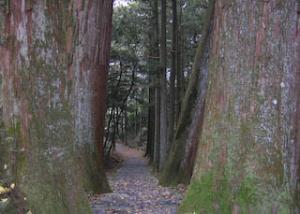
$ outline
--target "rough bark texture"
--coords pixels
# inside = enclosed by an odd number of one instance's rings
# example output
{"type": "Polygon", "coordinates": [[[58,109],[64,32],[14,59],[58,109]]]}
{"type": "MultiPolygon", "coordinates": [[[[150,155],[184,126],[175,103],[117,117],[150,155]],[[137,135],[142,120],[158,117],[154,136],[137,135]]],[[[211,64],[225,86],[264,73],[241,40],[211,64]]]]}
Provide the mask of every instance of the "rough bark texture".
{"type": "MultiPolygon", "coordinates": [[[[15,188],[10,193],[8,203],[0,205],[0,212],[15,212],[11,209],[15,209],[20,213],[24,213],[30,209],[34,213],[91,213],[84,190],[95,191],[105,190],[105,177],[98,176],[101,187],[92,181],[93,174],[88,174],[86,168],[99,169],[94,153],[100,154],[95,148],[90,136],[94,136],[94,134],[83,132],[91,127],[78,127],[79,120],[85,124],[91,124],[83,119],[85,112],[89,121],[94,116],[84,111],[90,111],[92,99],[90,88],[86,88],[92,74],[103,70],[97,61],[102,57],[102,66],[108,60],[98,52],[103,44],[99,44],[102,40],[94,24],[105,25],[98,20],[105,20],[102,11],[109,9],[104,7],[108,1],[95,2],[91,1],[48,1],[12,0],[10,1],[0,1],[0,48],[1,100],[2,113],[1,117],[0,166],[0,185],[5,187],[15,183],[15,188]],[[82,56],[93,57],[89,65],[91,69],[87,68],[82,56]],[[89,31],[89,36],[87,40],[84,30],[89,31]],[[85,29],[81,29],[83,25],[87,25],[85,29]],[[94,154],[88,158],[86,154],[94,154]],[[95,44],[89,44],[94,40],[95,44]],[[81,167],[77,167],[79,161],[81,167]]],[[[103,39],[109,42],[108,37],[103,37],[103,39]]],[[[100,83],[104,83],[105,79],[101,79],[100,83]]],[[[94,126],[101,132],[101,128],[94,126]]],[[[109,37],[109,33],[105,34],[109,37]]]]}
{"type": "Polygon", "coordinates": [[[215,6],[213,29],[211,37],[211,48],[209,54],[209,75],[208,88],[202,133],[198,140],[199,146],[193,180],[184,203],[181,208],[182,213],[191,212],[202,213],[299,213],[299,125],[299,54],[300,30],[299,1],[293,0],[246,1],[236,0],[231,1],[217,0],[215,6]]]}
{"type": "Polygon", "coordinates": [[[104,124],[104,117],[106,109],[106,89],[107,75],[110,47],[112,23],[112,1],[80,1],[74,10],[74,16],[76,19],[76,23],[74,31],[74,46],[73,60],[70,69],[74,70],[75,84],[74,91],[75,117],[76,145],[82,169],[86,172],[86,190],[95,192],[108,191],[108,185],[104,175],[103,164],[103,146],[104,124]]]}

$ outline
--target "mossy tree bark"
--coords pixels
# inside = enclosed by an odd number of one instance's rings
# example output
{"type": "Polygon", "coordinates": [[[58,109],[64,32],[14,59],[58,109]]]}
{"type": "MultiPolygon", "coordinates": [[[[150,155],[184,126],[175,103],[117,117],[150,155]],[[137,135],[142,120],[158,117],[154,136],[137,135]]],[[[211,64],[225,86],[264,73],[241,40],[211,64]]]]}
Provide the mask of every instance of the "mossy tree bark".
{"type": "Polygon", "coordinates": [[[232,1],[216,0],[214,16],[213,29],[210,39],[212,46],[209,53],[209,74],[208,87],[202,132],[198,139],[199,145],[192,183],[180,212],[213,213],[299,213],[300,202],[299,197],[299,164],[299,85],[300,57],[299,10],[300,4],[298,0],[282,1],[275,0],[265,1],[232,1]]]}
{"type": "MultiPolygon", "coordinates": [[[[92,108],[95,90],[100,94],[98,98],[104,99],[101,94],[104,89],[105,78],[99,80],[100,89],[85,88],[95,73],[104,71],[107,58],[104,40],[109,43],[110,33],[102,33],[110,23],[109,13],[103,13],[111,8],[107,1],[48,1],[13,0],[9,1],[1,1],[0,14],[0,42],[1,105],[3,111],[1,115],[0,168],[0,186],[15,187],[10,189],[9,194],[0,197],[8,197],[8,201],[0,203],[0,212],[25,213],[30,209],[33,213],[91,213],[84,190],[99,192],[107,189],[104,175],[101,171],[94,181],[91,177],[98,173],[87,173],[87,169],[98,170],[102,162],[98,160],[99,146],[95,147],[95,133],[86,133],[93,138],[85,138],[83,131],[91,127],[80,127],[77,122],[85,116],[84,111],[93,112],[92,108]],[[88,39],[82,28],[85,24],[89,35],[88,39]],[[87,69],[85,60],[90,60],[91,69],[87,69]],[[78,96],[84,99],[77,100],[78,96]],[[87,98],[83,94],[85,90],[87,98]]],[[[101,132],[101,128],[93,122],[91,126],[101,132]]],[[[87,114],[90,121],[96,115],[87,114]]],[[[101,117],[97,114],[99,119],[101,124],[101,117]]]]}

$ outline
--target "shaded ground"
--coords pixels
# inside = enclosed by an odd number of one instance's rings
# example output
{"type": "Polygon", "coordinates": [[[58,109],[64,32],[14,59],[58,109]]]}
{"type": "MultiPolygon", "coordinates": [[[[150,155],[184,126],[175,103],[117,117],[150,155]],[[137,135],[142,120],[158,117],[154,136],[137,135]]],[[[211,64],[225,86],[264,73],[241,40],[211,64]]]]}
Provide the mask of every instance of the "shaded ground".
{"type": "Polygon", "coordinates": [[[143,156],[142,152],[131,149],[120,144],[118,144],[116,149],[117,153],[124,161],[116,173],[110,174],[108,176],[109,182],[114,193],[105,194],[98,196],[94,196],[92,199],[92,206],[95,214],[117,213],[128,214],[136,213],[149,214],[171,214],[176,213],[176,210],[183,197],[184,187],[170,188],[162,187],[158,185],[158,180],[151,174],[149,166],[147,164],[147,160],[143,156]]]}

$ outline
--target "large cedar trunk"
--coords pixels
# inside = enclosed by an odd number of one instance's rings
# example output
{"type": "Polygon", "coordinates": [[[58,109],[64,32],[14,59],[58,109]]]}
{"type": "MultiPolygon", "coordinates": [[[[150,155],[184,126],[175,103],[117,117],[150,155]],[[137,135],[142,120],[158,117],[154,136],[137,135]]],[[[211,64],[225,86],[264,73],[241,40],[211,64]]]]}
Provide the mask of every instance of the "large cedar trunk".
{"type": "Polygon", "coordinates": [[[299,1],[295,0],[283,1],[274,0],[266,1],[235,1],[216,0],[215,7],[213,29],[210,39],[208,87],[202,132],[198,139],[199,145],[192,183],[180,211],[184,213],[188,212],[219,213],[299,213],[299,177],[299,149],[299,91],[300,71],[299,54],[300,48],[299,1]]]}
{"type": "Polygon", "coordinates": [[[105,90],[107,54],[109,52],[110,34],[107,30],[111,21],[111,1],[50,1],[13,0],[9,1],[0,1],[0,48],[1,104],[0,179],[0,186],[16,186],[6,197],[10,198],[6,204],[1,203],[0,212],[13,212],[14,208],[20,213],[24,213],[30,209],[35,213],[89,213],[90,210],[84,190],[97,192],[107,190],[106,181],[103,171],[88,171],[92,170],[101,170],[101,161],[98,156],[101,151],[101,144],[103,123],[104,105],[94,99],[105,99],[105,90]],[[98,86],[87,87],[91,80],[99,82],[98,86]],[[92,105],[100,109],[100,113],[93,110],[92,105]],[[79,126],[80,121],[88,126],[79,126]]]}
{"type": "Polygon", "coordinates": [[[87,191],[98,192],[108,191],[108,185],[104,173],[103,167],[104,159],[103,146],[104,124],[104,118],[106,110],[106,86],[110,47],[112,23],[112,0],[107,1],[104,0],[100,1],[84,1],[76,5],[74,12],[74,16],[77,20],[77,25],[74,32],[73,39],[74,46],[72,51],[72,63],[69,68],[74,71],[75,86],[74,91],[75,121],[76,141],[76,149],[81,167],[85,172],[85,188],[87,191]]]}

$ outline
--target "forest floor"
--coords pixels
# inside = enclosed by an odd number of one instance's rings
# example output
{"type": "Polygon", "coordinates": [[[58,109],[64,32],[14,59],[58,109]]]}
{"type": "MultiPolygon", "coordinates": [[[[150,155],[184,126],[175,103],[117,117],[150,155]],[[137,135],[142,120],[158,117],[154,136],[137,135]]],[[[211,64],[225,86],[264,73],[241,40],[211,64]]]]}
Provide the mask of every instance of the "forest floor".
{"type": "Polygon", "coordinates": [[[128,214],[140,213],[143,214],[171,214],[176,213],[176,210],[183,198],[185,187],[180,185],[175,188],[163,187],[158,184],[158,179],[151,173],[151,169],[148,164],[148,160],[144,158],[142,152],[127,147],[119,143],[116,147],[116,153],[123,161],[120,167],[117,171],[108,173],[108,179],[113,192],[111,193],[94,196],[91,199],[92,206],[95,214],[113,214],[111,213],[128,214]]]}

